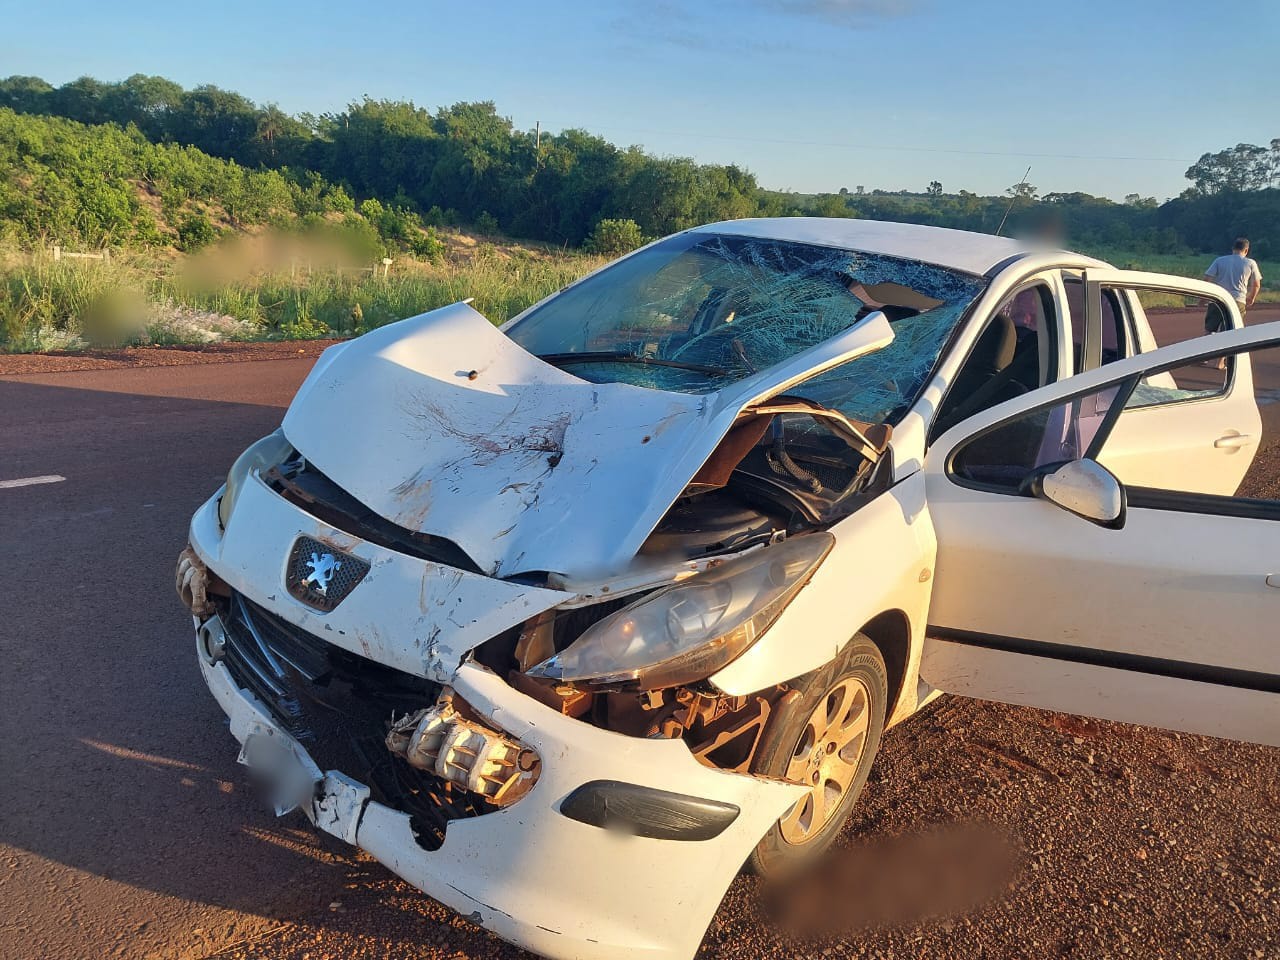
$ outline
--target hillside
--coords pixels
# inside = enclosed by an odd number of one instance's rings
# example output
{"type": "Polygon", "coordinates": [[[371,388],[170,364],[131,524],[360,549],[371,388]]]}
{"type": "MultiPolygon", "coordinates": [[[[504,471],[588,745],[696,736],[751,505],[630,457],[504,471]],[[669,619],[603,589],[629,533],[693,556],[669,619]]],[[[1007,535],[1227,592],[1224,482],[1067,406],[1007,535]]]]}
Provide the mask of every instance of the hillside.
{"type": "MultiPolygon", "coordinates": [[[[1190,185],[1181,196],[1164,202],[1134,194],[1121,203],[1077,192],[1040,193],[1032,184],[1020,184],[1006,196],[979,196],[965,190],[948,194],[937,180],[920,193],[854,187],[820,194],[792,194],[760,189],[753,174],[736,164],[700,164],[686,158],[653,156],[639,147],[622,148],[578,128],[555,133],[519,130],[489,102],[464,102],[430,111],[411,102],[365,99],[323,116],[289,114],[210,84],[188,89],[162,77],[135,75],[115,84],[85,77],[56,88],[39,78],[15,76],[0,81],[0,104],[28,116],[58,116],[91,124],[117,124],[126,137],[156,144],[182,144],[236,164],[243,170],[280,172],[297,209],[296,193],[318,184],[309,206],[323,205],[323,194],[339,185],[347,198],[376,198],[386,207],[414,213],[430,226],[469,224],[481,232],[576,247],[585,243],[602,220],[635,221],[630,236],[659,236],[713,220],[802,213],[901,220],[993,232],[1009,212],[1005,231],[1055,232],[1076,248],[1113,247],[1145,254],[1220,253],[1237,234],[1251,235],[1257,256],[1276,257],[1280,239],[1273,236],[1280,216],[1280,137],[1265,146],[1243,144],[1203,156],[1185,172],[1190,185]]],[[[285,198],[278,182],[264,182],[255,194],[277,208],[285,198]]],[[[262,217],[261,203],[242,214],[262,217]]]]}
{"type": "Polygon", "coordinates": [[[313,173],[297,176],[287,169],[249,169],[233,161],[209,156],[197,148],[170,143],[152,144],[134,126],[126,130],[111,124],[87,125],[55,117],[22,115],[0,107],[0,238],[24,246],[57,244],[71,248],[96,248],[104,246],[169,247],[191,253],[227,232],[250,232],[267,225],[295,231],[326,226],[339,231],[366,258],[380,257],[394,250],[407,250],[429,259],[440,255],[444,246],[413,210],[368,200],[358,208],[346,190],[313,173]]]}
{"type": "Polygon", "coordinates": [[[554,134],[517,130],[488,103],[463,103],[431,112],[411,103],[364,100],[326,117],[292,116],[212,86],[184,89],[162,78],[137,76],[113,85],[86,78],[55,88],[33,77],[0,79],[0,350],[27,351],[109,344],[348,335],[467,296],[498,323],[612,256],[653,238],[704,222],[748,216],[813,215],[899,220],[979,231],[1035,232],[1116,263],[1198,276],[1208,252],[1221,252],[1236,234],[1251,235],[1270,293],[1280,281],[1280,266],[1269,261],[1279,249],[1280,190],[1273,188],[1280,149],[1240,146],[1205,157],[1187,173],[1194,187],[1164,205],[1135,195],[1122,204],[1080,193],[1045,195],[1025,183],[1001,198],[948,192],[936,181],[923,193],[857,188],[819,195],[766,191],[741,167],[651,156],[638,147],[622,149],[578,129],[554,134]],[[57,252],[113,251],[109,261],[55,260],[57,252]]]}

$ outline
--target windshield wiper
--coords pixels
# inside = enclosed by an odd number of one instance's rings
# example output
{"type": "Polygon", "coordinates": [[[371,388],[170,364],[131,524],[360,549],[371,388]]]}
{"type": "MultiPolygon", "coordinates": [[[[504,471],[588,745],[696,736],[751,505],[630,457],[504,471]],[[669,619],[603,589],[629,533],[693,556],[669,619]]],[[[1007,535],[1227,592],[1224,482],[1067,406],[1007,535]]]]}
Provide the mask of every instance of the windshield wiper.
{"type": "Polygon", "coordinates": [[[574,363],[620,363],[659,366],[699,372],[711,376],[727,376],[731,371],[715,367],[650,357],[618,351],[597,351],[595,352],[575,352],[538,355],[538,359],[555,366],[574,363]]]}

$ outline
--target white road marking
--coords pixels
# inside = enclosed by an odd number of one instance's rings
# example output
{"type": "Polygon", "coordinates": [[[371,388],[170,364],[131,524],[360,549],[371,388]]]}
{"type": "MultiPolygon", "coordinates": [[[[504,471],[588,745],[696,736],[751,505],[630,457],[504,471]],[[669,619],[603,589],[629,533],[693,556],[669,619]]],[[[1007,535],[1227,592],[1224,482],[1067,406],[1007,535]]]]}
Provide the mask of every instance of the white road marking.
{"type": "Polygon", "coordinates": [[[58,475],[46,475],[10,480],[0,480],[0,489],[22,487],[34,485],[56,483],[65,481],[65,477],[58,475]]]}

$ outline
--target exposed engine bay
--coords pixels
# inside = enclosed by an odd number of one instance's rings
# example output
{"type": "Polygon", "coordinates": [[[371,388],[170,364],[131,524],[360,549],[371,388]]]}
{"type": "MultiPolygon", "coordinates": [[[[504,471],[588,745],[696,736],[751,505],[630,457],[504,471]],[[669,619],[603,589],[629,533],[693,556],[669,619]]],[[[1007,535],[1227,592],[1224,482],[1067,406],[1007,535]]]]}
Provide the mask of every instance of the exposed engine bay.
{"type": "MultiPolygon", "coordinates": [[[[669,588],[693,562],[704,571],[735,563],[738,556],[816,532],[878,494],[890,481],[889,426],[857,423],[807,400],[783,397],[745,411],[643,544],[637,561],[656,564],[657,573],[544,612],[476,647],[470,656],[524,694],[568,717],[626,736],[683,740],[701,764],[747,774],[770,716],[796,695],[785,683],[745,696],[727,696],[705,681],[680,682],[642,674],[609,682],[581,682],[539,673],[539,666],[556,661],[590,630],[669,588]]],[[[386,801],[413,814],[417,839],[429,848],[439,843],[449,820],[513,804],[535,784],[541,760],[529,748],[486,726],[451,689],[339,652],[237,594],[190,557],[179,574],[179,589],[194,610],[217,611],[227,631],[226,648],[218,653],[307,747],[325,755],[334,741],[345,741],[346,763],[386,801]]],[[[264,472],[263,481],[280,496],[340,530],[408,555],[479,573],[476,564],[452,541],[405,529],[375,514],[295,452],[264,472]]]]}

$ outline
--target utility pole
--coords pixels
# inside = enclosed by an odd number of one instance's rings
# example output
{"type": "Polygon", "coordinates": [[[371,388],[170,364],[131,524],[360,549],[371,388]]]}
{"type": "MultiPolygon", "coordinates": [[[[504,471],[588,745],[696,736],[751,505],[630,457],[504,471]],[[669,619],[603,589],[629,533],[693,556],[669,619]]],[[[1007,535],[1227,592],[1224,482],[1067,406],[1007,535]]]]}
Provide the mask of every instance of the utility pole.
{"type": "Polygon", "coordinates": [[[536,135],[535,150],[540,152],[540,140],[541,136],[540,125],[540,119],[534,123],[536,123],[536,135]]]}

